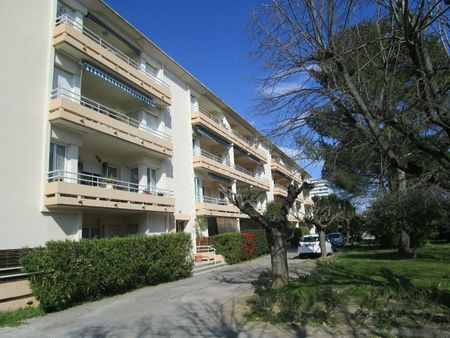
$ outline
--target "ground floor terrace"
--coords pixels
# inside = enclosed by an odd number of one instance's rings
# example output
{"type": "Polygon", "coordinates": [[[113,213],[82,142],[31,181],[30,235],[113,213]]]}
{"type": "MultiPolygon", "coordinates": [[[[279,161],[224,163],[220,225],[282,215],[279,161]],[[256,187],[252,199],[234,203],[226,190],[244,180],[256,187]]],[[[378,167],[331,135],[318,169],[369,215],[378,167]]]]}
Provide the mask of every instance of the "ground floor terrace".
{"type": "Polygon", "coordinates": [[[121,237],[136,234],[155,235],[163,233],[180,231],[185,230],[178,225],[180,221],[174,220],[174,213],[144,212],[135,212],[112,210],[89,210],[70,208],[66,208],[63,210],[55,210],[45,213],[45,216],[53,220],[63,233],[49,234],[49,240],[54,239],[69,239],[76,240],[85,239],[104,238],[121,237]]]}

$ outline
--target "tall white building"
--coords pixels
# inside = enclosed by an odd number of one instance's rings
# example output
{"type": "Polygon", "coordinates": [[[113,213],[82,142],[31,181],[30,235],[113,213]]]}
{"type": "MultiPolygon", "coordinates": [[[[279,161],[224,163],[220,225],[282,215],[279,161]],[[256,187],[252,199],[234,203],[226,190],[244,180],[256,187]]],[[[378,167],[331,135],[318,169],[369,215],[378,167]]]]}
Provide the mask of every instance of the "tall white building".
{"type": "Polygon", "coordinates": [[[327,196],[331,194],[332,194],[332,190],[329,187],[329,183],[327,180],[321,179],[310,179],[309,181],[314,184],[314,188],[311,190],[310,194],[311,198],[315,196],[320,196],[318,197],[327,196]]]}
{"type": "MultiPolygon", "coordinates": [[[[192,233],[195,217],[207,217],[210,235],[225,231],[239,231],[240,225],[248,219],[218,191],[218,184],[229,186],[233,190],[248,189],[260,195],[254,206],[263,210],[267,202],[286,194],[282,185],[289,183],[300,184],[308,174],[191,74],[105,3],[98,0],[30,0],[0,3],[1,40],[5,49],[0,55],[2,120],[0,138],[0,153],[2,160],[0,250],[41,245],[50,240],[121,236],[134,233],[151,234],[180,231],[192,233]]],[[[298,199],[290,217],[294,223],[311,202],[309,196],[303,195],[298,199]]]]}

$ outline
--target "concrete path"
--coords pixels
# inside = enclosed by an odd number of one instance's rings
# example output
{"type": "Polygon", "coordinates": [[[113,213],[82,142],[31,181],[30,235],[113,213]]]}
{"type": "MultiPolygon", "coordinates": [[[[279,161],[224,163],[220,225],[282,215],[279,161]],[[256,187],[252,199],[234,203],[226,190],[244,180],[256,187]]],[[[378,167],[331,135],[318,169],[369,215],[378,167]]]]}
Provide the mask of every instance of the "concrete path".
{"type": "MultiPolygon", "coordinates": [[[[60,312],[29,320],[17,328],[0,328],[0,337],[153,337],[157,336],[192,337],[297,337],[306,336],[306,332],[299,328],[273,326],[261,323],[245,323],[242,313],[245,309],[245,300],[252,292],[251,282],[255,280],[260,272],[270,267],[270,258],[266,256],[252,261],[232,266],[227,266],[186,279],[151,287],[146,287],[129,293],[74,307],[60,312]]],[[[292,259],[295,254],[291,252],[289,262],[291,274],[295,277],[312,270],[315,264],[310,260],[292,259]]]]}

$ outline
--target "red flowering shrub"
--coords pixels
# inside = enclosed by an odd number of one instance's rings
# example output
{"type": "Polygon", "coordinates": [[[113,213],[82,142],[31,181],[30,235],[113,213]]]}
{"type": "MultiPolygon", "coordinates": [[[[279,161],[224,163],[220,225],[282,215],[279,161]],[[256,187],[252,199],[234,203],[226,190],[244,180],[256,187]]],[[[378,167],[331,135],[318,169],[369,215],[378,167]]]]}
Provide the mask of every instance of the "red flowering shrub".
{"type": "Polygon", "coordinates": [[[244,239],[243,243],[241,247],[241,253],[244,259],[245,260],[249,260],[255,257],[256,255],[256,238],[254,233],[250,232],[242,232],[241,235],[244,239]]]}

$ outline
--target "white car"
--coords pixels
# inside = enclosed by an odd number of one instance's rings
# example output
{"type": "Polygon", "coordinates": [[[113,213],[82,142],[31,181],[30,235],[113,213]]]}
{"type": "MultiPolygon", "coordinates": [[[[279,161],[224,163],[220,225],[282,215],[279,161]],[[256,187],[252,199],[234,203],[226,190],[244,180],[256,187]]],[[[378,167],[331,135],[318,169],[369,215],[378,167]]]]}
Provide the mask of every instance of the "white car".
{"type": "MultiPolygon", "coordinates": [[[[318,235],[306,235],[301,238],[298,248],[298,252],[300,258],[302,256],[313,255],[320,255],[321,253],[320,244],[318,235]]],[[[326,240],[326,251],[327,255],[331,255],[333,252],[332,245],[329,240],[326,240]]]]}

